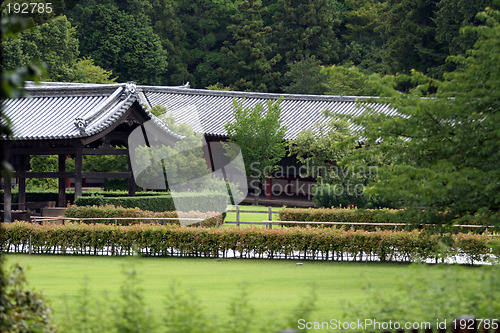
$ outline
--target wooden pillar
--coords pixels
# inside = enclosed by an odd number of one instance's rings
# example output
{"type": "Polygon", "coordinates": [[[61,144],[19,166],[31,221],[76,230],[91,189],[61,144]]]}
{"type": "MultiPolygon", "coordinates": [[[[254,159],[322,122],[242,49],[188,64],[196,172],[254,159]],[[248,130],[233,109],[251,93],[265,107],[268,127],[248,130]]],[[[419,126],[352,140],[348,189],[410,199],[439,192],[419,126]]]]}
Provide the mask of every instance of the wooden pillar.
{"type": "Polygon", "coordinates": [[[19,155],[19,174],[18,178],[19,182],[18,201],[18,206],[20,210],[22,210],[26,209],[26,180],[25,173],[26,159],[27,155],[19,155]]]}
{"type": "Polygon", "coordinates": [[[75,156],[75,200],[82,195],[82,183],[83,175],[82,177],[83,167],[82,163],[83,161],[83,148],[80,144],[76,147],[75,156]]]}
{"type": "Polygon", "coordinates": [[[271,199],[273,197],[272,192],[272,179],[273,178],[269,177],[265,179],[265,189],[266,197],[267,199],[271,199]]]}
{"type": "Polygon", "coordinates": [[[128,195],[131,196],[135,196],[136,189],[136,185],[132,170],[130,158],[130,154],[128,154],[128,169],[130,172],[130,174],[128,180],[128,195]]]}
{"type": "MultiPolygon", "coordinates": [[[[65,207],[66,205],[66,178],[59,178],[58,181],[58,207],[65,207]]],[[[65,163],[66,159],[66,155],[60,155],[62,154],[58,155],[58,171],[61,172],[65,172],[66,167],[65,163]]]]}
{"type": "MultiPolygon", "coordinates": [[[[11,173],[10,175],[7,171],[3,174],[4,178],[4,214],[3,221],[6,222],[11,222],[12,195],[11,186],[11,173]]],[[[10,163],[10,150],[11,149],[8,148],[4,149],[4,158],[5,162],[10,163]]]]}

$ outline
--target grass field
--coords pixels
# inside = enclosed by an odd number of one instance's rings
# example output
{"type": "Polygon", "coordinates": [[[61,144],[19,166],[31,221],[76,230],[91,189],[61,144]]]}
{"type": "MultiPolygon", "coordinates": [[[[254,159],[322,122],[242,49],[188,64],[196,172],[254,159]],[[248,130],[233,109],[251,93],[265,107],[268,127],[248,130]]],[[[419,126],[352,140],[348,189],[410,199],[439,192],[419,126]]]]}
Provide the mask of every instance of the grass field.
{"type": "Polygon", "coordinates": [[[56,321],[64,320],[62,313],[64,297],[70,299],[79,293],[86,278],[91,291],[98,295],[105,295],[111,299],[116,296],[125,276],[123,272],[132,269],[137,271],[147,304],[153,308],[156,314],[162,313],[165,296],[174,281],[178,282],[181,288],[194,292],[202,302],[208,314],[222,316],[226,313],[230,300],[238,295],[244,282],[249,294],[249,301],[256,309],[256,315],[266,315],[273,313],[278,316],[287,316],[299,303],[300,299],[309,294],[313,287],[317,295],[316,310],[313,317],[319,320],[329,320],[333,318],[351,319],[342,309],[347,302],[359,303],[364,301],[367,293],[361,288],[368,283],[382,293],[393,293],[398,280],[404,279],[409,273],[413,276],[435,274],[441,268],[433,266],[420,266],[416,268],[399,264],[316,262],[307,261],[298,266],[296,261],[232,259],[228,260],[175,258],[90,257],[35,255],[7,255],[7,264],[18,263],[28,268],[27,275],[29,285],[36,290],[45,292],[55,313],[56,321]]]}
{"type": "MultiPolygon", "coordinates": [[[[240,205],[240,222],[261,222],[268,219],[268,207],[260,205],[256,206],[252,205],[240,205]],[[264,213],[246,213],[243,211],[261,211],[264,213]]],[[[232,213],[227,213],[225,221],[236,221],[236,212],[230,212],[232,213]]],[[[279,221],[279,214],[273,214],[273,220],[279,221]]],[[[228,210],[236,210],[236,206],[228,206],[228,210]]],[[[272,211],[277,211],[281,208],[277,207],[272,207],[272,211]]],[[[235,226],[235,224],[223,224],[227,227],[235,226]]],[[[249,226],[251,225],[243,224],[239,226],[243,227],[249,226]]],[[[257,225],[261,227],[266,227],[263,225],[257,225]]],[[[280,226],[272,226],[275,228],[280,226]]]]}

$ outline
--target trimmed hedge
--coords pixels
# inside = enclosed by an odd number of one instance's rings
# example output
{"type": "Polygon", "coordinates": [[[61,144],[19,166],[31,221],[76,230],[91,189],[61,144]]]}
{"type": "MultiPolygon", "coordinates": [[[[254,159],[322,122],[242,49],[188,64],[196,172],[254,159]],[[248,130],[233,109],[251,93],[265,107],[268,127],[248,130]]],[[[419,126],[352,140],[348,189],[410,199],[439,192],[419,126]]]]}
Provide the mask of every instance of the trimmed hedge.
{"type": "Polygon", "coordinates": [[[165,226],[141,224],[129,226],[116,226],[97,224],[36,225],[23,222],[16,222],[9,224],[5,224],[3,248],[4,252],[27,252],[31,241],[33,253],[116,254],[131,254],[138,250],[142,255],[159,256],[187,256],[220,257],[238,256],[246,258],[255,258],[259,257],[276,258],[337,260],[414,261],[443,258],[455,255],[462,255],[471,263],[485,259],[490,253],[489,244],[493,242],[492,238],[485,235],[460,234],[446,236],[449,247],[442,249],[440,237],[415,230],[410,232],[379,231],[375,232],[318,228],[263,229],[259,228],[189,228],[172,225],[165,226]]]}
{"type": "MultiPolygon", "coordinates": [[[[176,209],[172,196],[169,194],[168,195],[139,197],[105,197],[101,196],[81,197],[76,200],[75,204],[79,206],[86,206],[111,204],[117,206],[121,206],[125,208],[138,208],[142,210],[147,210],[156,212],[169,211],[175,211],[176,209]]],[[[187,201],[191,211],[202,211],[200,212],[217,211],[222,212],[226,210],[227,204],[227,194],[213,192],[195,193],[187,193],[176,193],[176,197],[181,199],[185,202],[187,201]]]]}
{"type": "MultiPolygon", "coordinates": [[[[416,228],[422,229],[422,226],[409,224],[408,217],[403,214],[404,210],[390,209],[364,209],[342,208],[282,208],[279,214],[281,221],[303,221],[326,222],[344,222],[367,223],[401,223],[406,224],[405,229],[410,230],[416,228]]],[[[346,227],[371,231],[378,229],[383,230],[394,230],[394,226],[352,226],[346,225],[346,227]]],[[[483,225],[487,225],[489,221],[471,218],[460,222],[460,224],[483,225]]],[[[477,233],[484,233],[487,228],[454,228],[453,232],[467,232],[471,231],[477,233]]],[[[298,225],[283,223],[280,225],[292,227],[298,225]]],[[[341,227],[332,225],[321,225],[325,227],[341,227]]],[[[312,224],[312,227],[319,226],[312,224]]]]}
{"type": "MultiPolygon", "coordinates": [[[[303,221],[326,222],[344,222],[367,223],[395,223],[395,213],[399,211],[394,209],[381,209],[377,210],[365,209],[337,208],[284,208],[280,210],[279,216],[281,221],[303,221]]],[[[353,228],[358,228],[366,230],[375,230],[375,227],[365,226],[357,226],[353,228]]],[[[379,229],[393,230],[395,227],[387,226],[389,227],[380,226],[379,229]]],[[[284,226],[294,226],[293,224],[289,224],[283,223],[284,226]]]]}
{"type": "MultiPolygon", "coordinates": [[[[58,190],[45,190],[47,191],[26,192],[26,201],[29,202],[54,201],[58,201],[58,190]]],[[[82,194],[83,197],[92,196],[115,197],[120,197],[127,196],[127,191],[83,191],[82,194]]],[[[148,192],[136,192],[136,196],[152,196],[165,195],[167,192],[146,191],[148,192]]],[[[66,190],[66,200],[72,203],[74,202],[74,191],[70,191],[66,190]]],[[[12,191],[12,202],[18,202],[18,189],[12,191]]],[[[0,199],[3,203],[4,199],[4,190],[0,190],[0,199]]]]}
{"type": "MultiPolygon", "coordinates": [[[[145,210],[141,210],[137,208],[125,208],[120,206],[116,207],[114,205],[88,206],[81,206],[71,205],[66,208],[64,215],[67,217],[76,218],[126,218],[131,217],[160,218],[175,218],[180,217],[199,218],[206,219],[202,224],[203,226],[210,227],[214,227],[218,225],[222,225],[226,213],[221,214],[208,218],[215,213],[194,211],[186,212],[167,211],[163,212],[154,212],[145,210]]],[[[152,220],[119,220],[120,225],[130,225],[142,223],[152,223],[152,220]]],[[[91,223],[114,224],[115,220],[82,220],[83,223],[91,224],[91,223]]],[[[175,224],[179,225],[179,220],[157,220],[158,224],[175,224]]]]}

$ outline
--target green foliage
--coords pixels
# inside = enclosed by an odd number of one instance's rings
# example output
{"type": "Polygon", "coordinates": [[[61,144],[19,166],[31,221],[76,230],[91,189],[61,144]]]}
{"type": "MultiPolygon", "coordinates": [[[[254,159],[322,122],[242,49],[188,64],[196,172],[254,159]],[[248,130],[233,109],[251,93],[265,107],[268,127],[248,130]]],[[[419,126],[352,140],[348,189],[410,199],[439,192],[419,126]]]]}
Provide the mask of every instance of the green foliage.
{"type": "Polygon", "coordinates": [[[90,58],[85,58],[86,57],[77,60],[74,67],[71,80],[72,82],[91,83],[114,83],[117,78],[111,78],[112,74],[112,70],[106,70],[94,64],[94,60],[90,58]]]}
{"type": "Polygon", "coordinates": [[[345,46],[341,54],[343,60],[342,64],[347,64],[351,63],[360,68],[379,73],[386,73],[389,68],[383,61],[383,57],[384,53],[383,49],[384,41],[381,34],[380,27],[384,18],[383,13],[387,11],[388,1],[372,0],[346,0],[343,15],[345,18],[343,22],[344,28],[343,30],[342,41],[345,46]]]}
{"type": "Polygon", "coordinates": [[[388,322],[388,321],[404,323],[429,322],[435,328],[437,317],[441,323],[445,321],[451,326],[454,319],[465,315],[483,319],[497,319],[500,312],[500,304],[496,301],[500,295],[499,265],[476,267],[476,274],[467,277],[460,272],[465,269],[460,267],[458,272],[450,267],[440,267],[437,276],[425,275],[417,279],[412,273],[419,268],[415,267],[398,281],[396,294],[381,293],[367,285],[364,289],[367,295],[365,302],[356,304],[349,303],[346,307],[346,313],[364,322],[365,318],[375,318],[379,322],[388,322]]]}
{"type": "MultiPolygon", "coordinates": [[[[343,222],[366,223],[403,223],[407,222],[398,220],[398,210],[386,209],[379,210],[363,209],[359,209],[356,207],[347,207],[345,208],[325,208],[315,209],[311,208],[307,209],[295,208],[283,208],[280,212],[279,216],[281,221],[303,221],[326,222],[343,222]]],[[[395,230],[394,226],[357,226],[353,225],[348,227],[360,230],[368,230],[372,231],[377,229],[386,230],[395,230]]],[[[289,224],[283,223],[284,226],[292,226],[289,224]]]]}
{"type": "MultiPolygon", "coordinates": [[[[57,155],[32,155],[30,159],[30,171],[35,172],[57,172],[57,155]]],[[[49,190],[51,189],[54,190],[58,188],[58,179],[54,178],[30,178],[26,180],[26,188],[28,191],[49,190]]]]}
{"type": "MultiPolygon", "coordinates": [[[[121,206],[125,208],[138,208],[144,210],[154,211],[158,212],[171,211],[175,211],[175,204],[171,194],[166,195],[141,197],[140,196],[132,197],[114,197],[92,196],[88,197],[84,196],[78,198],[74,203],[79,206],[97,205],[112,204],[117,206],[121,206]]],[[[205,212],[212,211],[223,212],[226,208],[226,200],[227,194],[225,193],[205,191],[206,192],[194,193],[187,192],[185,193],[176,193],[174,198],[189,202],[188,206],[193,210],[197,210],[205,212]]]]}
{"type": "Polygon", "coordinates": [[[154,32],[149,19],[145,13],[144,3],[137,3],[129,6],[120,2],[111,0],[105,1],[85,0],[77,4],[71,15],[73,22],[77,29],[77,36],[80,41],[81,52],[84,57],[89,57],[95,60],[96,64],[106,69],[111,69],[120,81],[134,81],[140,84],[160,84],[162,76],[167,71],[167,55],[161,43],[159,36],[154,32]]]}
{"type": "Polygon", "coordinates": [[[166,296],[165,309],[165,314],[163,318],[164,328],[166,333],[199,333],[220,331],[221,328],[216,320],[209,320],[203,313],[203,308],[200,301],[194,293],[183,291],[179,283],[172,283],[169,292],[166,296]]]}
{"type": "Polygon", "coordinates": [[[229,91],[231,91],[231,88],[229,87],[227,87],[218,82],[217,83],[207,86],[206,89],[211,90],[229,91]]]}
{"type": "MultiPolygon", "coordinates": [[[[110,314],[108,313],[110,305],[102,301],[102,298],[96,297],[92,294],[87,280],[86,278],[83,287],[79,290],[77,295],[69,301],[66,297],[64,304],[65,306],[64,316],[65,314],[65,320],[58,323],[57,327],[59,332],[82,332],[91,333],[112,332],[112,322],[109,318],[110,314]]],[[[107,299],[106,294],[104,294],[105,298],[104,299],[107,299]]]]}
{"type": "MultiPolygon", "coordinates": [[[[235,143],[241,150],[247,175],[253,178],[256,182],[256,187],[266,178],[270,176],[277,164],[285,155],[285,144],[284,139],[286,128],[281,125],[280,117],[281,113],[280,104],[282,99],[275,101],[271,100],[267,102],[267,110],[264,111],[264,107],[260,102],[254,107],[244,107],[244,101],[233,101],[234,115],[236,122],[226,124],[226,128],[230,142],[235,143]]],[[[258,191],[255,191],[257,199],[258,191]]]]}
{"type": "MultiPolygon", "coordinates": [[[[486,22],[486,26],[471,29],[481,36],[474,50],[470,51],[468,56],[449,59],[458,62],[463,69],[445,75],[446,80],[432,82],[438,87],[435,98],[420,98],[429,91],[429,84],[423,84],[404,95],[394,90],[394,79],[389,77],[375,81],[383,90],[384,96],[389,96],[382,102],[387,102],[399,112],[400,116],[390,117],[369,112],[355,121],[364,128],[363,134],[369,144],[381,138],[384,143],[377,149],[396,161],[393,165],[380,168],[380,181],[374,185],[374,191],[388,200],[402,200],[402,204],[418,212],[424,207],[428,214],[420,214],[421,218],[437,220],[449,225],[476,215],[494,216],[496,220],[490,222],[499,225],[498,215],[500,200],[499,175],[500,155],[498,124],[500,120],[500,95],[497,88],[500,83],[500,48],[500,15],[498,11],[489,10],[477,16],[486,22]]],[[[414,71],[413,76],[419,80],[426,77],[414,71]]]]}
{"type": "Polygon", "coordinates": [[[154,329],[154,323],[150,308],[145,304],[142,293],[144,291],[138,287],[138,282],[137,273],[135,270],[127,271],[124,284],[120,288],[120,300],[112,305],[116,330],[121,333],[150,332],[154,329]]]}
{"type": "Polygon", "coordinates": [[[47,79],[54,81],[66,81],[71,79],[73,67],[76,61],[78,54],[78,41],[75,37],[75,30],[65,16],[59,16],[40,25],[32,29],[24,31],[16,37],[2,40],[2,70],[13,70],[17,68],[25,67],[32,63],[44,63],[47,67],[47,79]]]}
{"type": "Polygon", "coordinates": [[[265,256],[272,258],[337,260],[374,260],[404,262],[444,258],[455,255],[459,255],[470,263],[488,259],[491,252],[490,246],[494,241],[491,236],[466,234],[446,235],[441,236],[423,231],[379,231],[347,230],[328,228],[278,228],[274,229],[260,228],[188,228],[175,225],[152,225],[140,224],[125,226],[68,223],[64,225],[39,225],[22,222],[6,224],[3,247],[4,251],[19,253],[27,252],[31,238],[32,253],[56,253],[57,249],[71,249],[76,254],[96,254],[101,251],[108,254],[117,255],[130,254],[139,252],[144,255],[161,256],[168,256],[172,255],[206,257],[224,257],[239,253],[241,257],[254,258],[265,256]],[[441,246],[445,240],[448,246],[441,246]]]}
{"type": "MultiPolygon", "coordinates": [[[[441,221],[439,219],[431,223],[430,219],[424,226],[418,223],[410,223],[409,214],[401,209],[359,209],[355,206],[345,206],[345,208],[311,208],[307,209],[297,208],[283,208],[280,212],[280,221],[304,221],[327,222],[343,222],[366,223],[386,223],[390,224],[395,223],[402,224],[406,224],[405,230],[410,230],[414,228],[429,230],[440,226],[441,221]]],[[[486,226],[483,228],[454,228],[452,232],[465,232],[483,234],[487,228],[485,227],[490,225],[491,220],[487,217],[480,218],[478,215],[478,219],[463,220],[464,225],[471,225],[486,226]]],[[[355,225],[347,227],[358,230],[395,230],[395,226],[372,226],[368,225],[360,226],[355,225]]],[[[426,217],[424,213],[420,213],[425,216],[412,215],[413,220],[420,220],[426,217]]],[[[438,216],[442,220],[446,220],[446,216],[438,216]]],[[[294,226],[291,224],[283,223],[284,226],[294,226]]],[[[397,229],[402,230],[401,225],[397,229]]],[[[335,228],[340,226],[332,226],[335,228]]]]}
{"type": "Polygon", "coordinates": [[[320,64],[322,63],[313,56],[288,64],[290,69],[284,75],[287,85],[283,87],[283,91],[287,93],[298,94],[324,94],[326,91],[327,76],[322,72],[320,64]]]}
{"type": "Polygon", "coordinates": [[[187,63],[189,73],[194,73],[195,78],[193,85],[199,87],[204,87],[221,82],[225,86],[229,85],[221,71],[223,64],[224,55],[219,52],[221,48],[230,35],[227,28],[231,23],[231,16],[237,12],[237,6],[235,2],[231,0],[203,1],[179,0],[179,16],[182,23],[182,27],[186,34],[186,38],[184,45],[186,50],[183,56],[183,60],[187,63]]]}
{"type": "Polygon", "coordinates": [[[436,10],[436,2],[405,0],[401,1],[397,0],[387,0],[387,11],[381,14],[383,18],[382,23],[379,28],[382,34],[384,41],[384,61],[393,73],[401,72],[408,73],[413,69],[423,72],[427,72],[443,63],[446,57],[441,51],[438,43],[435,39],[435,24],[433,20],[433,14],[436,10]]]}
{"type": "Polygon", "coordinates": [[[265,10],[262,6],[262,0],[243,0],[238,3],[238,14],[231,16],[232,24],[228,26],[228,30],[233,36],[223,44],[226,45],[220,49],[225,56],[224,65],[221,70],[224,72],[225,83],[239,90],[248,91],[260,91],[264,92],[277,90],[276,79],[280,76],[272,70],[281,58],[280,54],[276,53],[276,45],[271,40],[271,28],[264,25],[262,17],[265,10]]]}
{"type": "Polygon", "coordinates": [[[342,119],[337,120],[333,119],[329,123],[317,125],[311,129],[301,131],[295,140],[289,141],[289,156],[295,155],[298,161],[303,165],[301,177],[313,177],[317,179],[317,184],[314,189],[314,200],[317,205],[326,207],[357,206],[364,207],[373,200],[365,196],[365,187],[371,182],[378,178],[378,167],[384,161],[378,152],[368,149],[356,149],[356,137],[350,128],[348,120],[342,119]],[[360,158],[353,159],[354,155],[360,158]]]}
{"type": "Polygon", "coordinates": [[[211,171],[208,166],[203,148],[205,144],[203,134],[194,132],[189,124],[185,123],[178,123],[173,115],[167,112],[165,108],[160,106],[156,106],[150,110],[163,120],[169,129],[184,138],[175,142],[172,147],[165,144],[153,145],[149,147],[145,146],[138,146],[135,150],[135,155],[133,162],[137,169],[142,171],[136,179],[138,185],[148,188],[160,188],[163,186],[172,191],[178,192],[191,191],[198,191],[200,187],[203,187],[203,182],[210,178],[211,171]]]}
{"type": "MultiPolygon", "coordinates": [[[[82,206],[72,205],[68,206],[64,214],[66,217],[75,218],[128,218],[136,217],[153,218],[197,218],[204,219],[202,225],[206,227],[212,227],[223,224],[225,213],[210,217],[210,212],[191,211],[187,212],[171,211],[163,211],[159,212],[153,211],[143,210],[136,208],[125,208],[122,206],[115,206],[111,204],[98,205],[100,206],[92,205],[82,206]]],[[[142,223],[151,224],[149,223],[168,224],[179,224],[179,220],[156,220],[139,219],[135,220],[125,220],[117,221],[121,225],[132,225],[142,223]]],[[[115,224],[115,220],[82,220],[82,223],[92,223],[115,224]]],[[[194,224],[199,225],[199,222],[194,224]]]]}
{"type": "MultiPolygon", "coordinates": [[[[87,284],[80,290],[79,294],[66,304],[66,315],[67,319],[58,326],[58,330],[70,333],[77,332],[159,332],[192,333],[215,332],[230,333],[251,332],[258,333],[277,332],[285,327],[287,320],[283,318],[277,318],[271,315],[255,316],[255,310],[249,300],[249,295],[244,285],[229,303],[228,308],[219,310],[224,316],[222,320],[218,317],[206,315],[205,310],[196,294],[185,290],[180,283],[174,282],[170,285],[170,291],[165,297],[165,310],[161,320],[152,316],[149,307],[144,303],[143,291],[140,287],[135,268],[125,272],[125,278],[120,288],[120,295],[118,299],[111,299],[107,297],[104,302],[89,292],[87,284]]],[[[307,314],[314,308],[315,297],[303,297],[294,314],[298,316],[290,320],[290,325],[296,324],[296,318],[308,318],[307,314]]]]}
{"type": "MultiPolygon", "coordinates": [[[[40,333],[57,332],[52,321],[52,312],[42,294],[31,290],[27,284],[23,268],[17,265],[7,269],[5,266],[3,253],[0,259],[0,321],[0,331],[5,332],[35,332],[40,333]]],[[[4,231],[0,230],[3,234],[4,231]]]]}
{"type": "Polygon", "coordinates": [[[161,85],[179,85],[188,81],[193,81],[194,77],[188,70],[188,65],[184,58],[186,54],[186,33],[183,28],[181,20],[179,16],[179,11],[180,1],[160,0],[153,0],[147,13],[151,23],[152,30],[157,34],[166,53],[168,57],[168,64],[165,72],[161,78],[161,85]]]}
{"type": "Polygon", "coordinates": [[[363,96],[375,96],[377,93],[376,89],[367,81],[367,74],[363,73],[359,68],[354,66],[340,65],[338,66],[335,65],[323,68],[321,72],[326,78],[325,89],[325,93],[331,95],[363,96]]]}
{"type": "MultiPolygon", "coordinates": [[[[58,201],[58,190],[52,189],[43,189],[36,191],[26,191],[26,201],[29,202],[58,201]]],[[[82,192],[82,196],[90,196],[119,197],[123,197],[128,195],[128,191],[94,191],[91,190],[82,192]]],[[[136,196],[152,196],[165,195],[167,192],[158,192],[150,191],[148,192],[136,192],[136,196]]],[[[66,190],[66,200],[73,204],[74,198],[74,191],[70,190],[66,190]]],[[[14,189],[12,192],[12,198],[13,202],[18,202],[18,189],[14,189]]],[[[0,189],[0,200],[4,201],[3,200],[4,191],[0,189]]]]}
{"type": "Polygon", "coordinates": [[[283,62],[287,64],[305,59],[314,55],[321,62],[326,64],[335,62],[338,58],[338,34],[335,27],[340,24],[339,15],[342,7],[341,2],[325,0],[295,1],[289,0],[278,0],[275,4],[275,13],[273,17],[273,36],[278,46],[278,51],[283,57],[283,62]]]}
{"type": "MultiPolygon", "coordinates": [[[[461,0],[442,0],[437,3],[434,21],[436,25],[436,39],[442,46],[443,50],[446,54],[453,55],[463,54],[468,50],[473,48],[474,44],[477,40],[478,34],[470,30],[462,33],[459,32],[461,28],[469,26],[476,26],[481,24],[480,20],[476,19],[476,14],[493,4],[491,0],[478,0],[473,2],[461,0]]],[[[453,69],[453,63],[446,63],[442,66],[447,69],[453,69]]]]}

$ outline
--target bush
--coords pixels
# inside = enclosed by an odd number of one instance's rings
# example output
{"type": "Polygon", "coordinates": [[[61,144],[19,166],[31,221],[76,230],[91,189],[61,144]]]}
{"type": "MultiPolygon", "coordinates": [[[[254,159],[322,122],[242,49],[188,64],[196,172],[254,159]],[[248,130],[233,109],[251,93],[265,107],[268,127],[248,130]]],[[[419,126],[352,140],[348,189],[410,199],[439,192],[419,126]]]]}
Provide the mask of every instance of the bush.
{"type": "MultiPolygon", "coordinates": [[[[54,201],[58,201],[58,190],[44,190],[42,191],[26,191],[26,201],[29,202],[54,201]]],[[[83,197],[93,196],[112,197],[122,197],[128,195],[128,191],[104,191],[93,190],[81,192],[83,197]]],[[[137,192],[135,196],[152,196],[165,195],[166,192],[147,191],[145,192],[137,192]]],[[[66,198],[70,203],[74,203],[74,191],[70,191],[66,190],[66,198]]],[[[12,192],[12,202],[14,203],[18,202],[18,190],[14,189],[12,192]]],[[[3,203],[4,199],[4,190],[0,190],[0,199],[3,203]]]]}
{"type": "MultiPolygon", "coordinates": [[[[317,209],[313,208],[309,208],[305,209],[301,208],[283,208],[279,214],[281,221],[303,221],[326,222],[343,222],[366,223],[396,223],[394,222],[404,223],[397,220],[396,210],[388,209],[375,210],[350,208],[321,208],[317,209]]],[[[352,226],[356,229],[371,230],[375,230],[376,226],[352,226]]],[[[394,230],[394,226],[377,226],[377,228],[384,230],[394,230]]],[[[282,223],[283,226],[296,226],[292,224],[282,223]]]]}
{"type": "Polygon", "coordinates": [[[187,291],[178,283],[171,283],[170,292],[165,295],[163,316],[155,318],[152,314],[152,310],[144,300],[144,290],[139,287],[139,282],[136,271],[132,268],[127,274],[121,286],[119,298],[111,297],[104,297],[100,294],[91,293],[86,284],[77,296],[72,298],[71,302],[67,302],[64,320],[58,323],[58,331],[67,333],[136,332],[196,333],[211,332],[238,333],[245,332],[277,332],[288,326],[296,325],[297,318],[310,319],[310,313],[314,308],[315,297],[310,295],[304,296],[293,311],[293,315],[289,319],[271,314],[257,315],[257,311],[250,302],[251,298],[244,286],[233,298],[229,300],[227,309],[220,309],[221,317],[207,315],[205,309],[196,294],[187,291]]]}
{"type": "MultiPolygon", "coordinates": [[[[417,278],[412,269],[399,279],[395,293],[382,293],[368,286],[364,287],[366,294],[366,299],[355,304],[346,304],[346,313],[351,317],[358,318],[362,323],[367,319],[377,318],[377,322],[399,322],[403,328],[405,323],[417,323],[428,322],[435,330],[437,322],[448,322],[447,327],[453,327],[453,319],[469,314],[475,318],[490,319],[490,321],[484,320],[482,324],[491,325],[491,319],[497,319],[500,312],[500,280],[498,276],[500,269],[498,265],[484,265],[471,274],[467,274],[460,268],[443,267],[438,268],[439,275],[420,276],[417,278]]],[[[373,327],[366,327],[366,331],[374,331],[373,327]]]]}
{"type": "Polygon", "coordinates": [[[313,201],[317,207],[326,208],[333,208],[331,207],[339,208],[351,206],[356,206],[362,208],[368,208],[372,209],[383,208],[395,208],[399,206],[394,202],[383,200],[379,195],[369,195],[365,193],[358,195],[348,195],[344,193],[344,189],[327,183],[319,186],[315,186],[313,190],[314,192],[313,201]]]}
{"type": "Polygon", "coordinates": [[[489,246],[493,241],[492,236],[463,234],[444,236],[450,246],[442,247],[443,236],[415,230],[410,232],[379,231],[375,232],[347,230],[347,231],[328,228],[304,228],[276,229],[250,228],[188,228],[175,225],[153,225],[139,224],[128,226],[118,226],[98,224],[35,225],[23,222],[6,224],[4,248],[4,252],[27,252],[31,240],[33,253],[65,253],[69,251],[78,254],[131,254],[137,251],[144,255],[161,256],[175,255],[179,256],[224,257],[235,254],[247,258],[262,258],[309,259],[361,261],[418,261],[443,258],[460,254],[471,263],[489,258],[491,251],[489,246]]]}
{"type": "MultiPolygon", "coordinates": [[[[343,222],[366,223],[393,224],[391,223],[404,224],[406,225],[398,227],[399,230],[403,229],[410,230],[415,228],[424,229],[429,229],[432,227],[440,227],[443,231],[448,226],[439,221],[429,221],[425,227],[417,224],[413,224],[409,221],[421,220],[416,215],[411,214],[425,214],[425,212],[412,210],[412,211],[393,209],[359,209],[355,208],[284,208],[280,210],[280,221],[303,221],[326,222],[343,222]]],[[[394,230],[396,226],[387,225],[363,226],[351,225],[353,226],[346,225],[343,227],[366,230],[374,230],[378,229],[385,230],[394,230]]],[[[490,221],[486,218],[482,219],[471,219],[456,221],[457,223],[475,225],[488,225],[490,221]]],[[[451,229],[447,228],[455,233],[460,232],[465,232],[484,233],[487,228],[455,228],[451,229]]],[[[282,223],[281,226],[297,226],[293,224],[282,223]]],[[[326,227],[339,227],[332,225],[322,225],[326,227]]],[[[311,224],[313,227],[318,225],[311,224]]]]}
{"type": "MultiPolygon", "coordinates": [[[[82,206],[100,205],[111,204],[117,206],[121,206],[125,208],[138,208],[144,210],[159,212],[166,211],[176,211],[174,200],[170,194],[166,195],[141,197],[142,196],[131,197],[106,197],[102,196],[80,197],[75,201],[75,205],[82,206]]],[[[205,212],[211,211],[220,212],[225,212],[227,205],[227,194],[212,192],[204,192],[200,193],[178,193],[174,195],[186,204],[185,205],[190,207],[190,210],[205,212]]]]}
{"type": "Polygon", "coordinates": [[[29,289],[26,282],[23,268],[17,265],[8,270],[4,268],[3,255],[0,259],[0,302],[1,306],[0,317],[0,332],[56,332],[55,326],[52,322],[52,313],[46,301],[42,295],[29,289]]]}
{"type": "MultiPolygon", "coordinates": [[[[216,213],[205,212],[205,213],[196,211],[184,212],[169,211],[161,212],[155,212],[143,210],[136,208],[125,208],[120,206],[116,207],[113,205],[108,205],[92,206],[80,206],[72,205],[67,208],[65,212],[65,217],[78,218],[133,218],[137,217],[152,218],[175,218],[179,217],[192,218],[198,218],[205,219],[202,223],[203,226],[212,227],[223,224],[225,213],[212,216],[216,213]]],[[[154,221],[137,219],[139,220],[119,220],[120,225],[130,225],[142,223],[148,223],[148,224],[156,222],[159,224],[179,224],[179,220],[162,220],[154,221]]],[[[115,220],[82,220],[83,223],[91,223],[114,224],[115,220]]],[[[194,223],[197,225],[200,223],[194,223]]]]}

